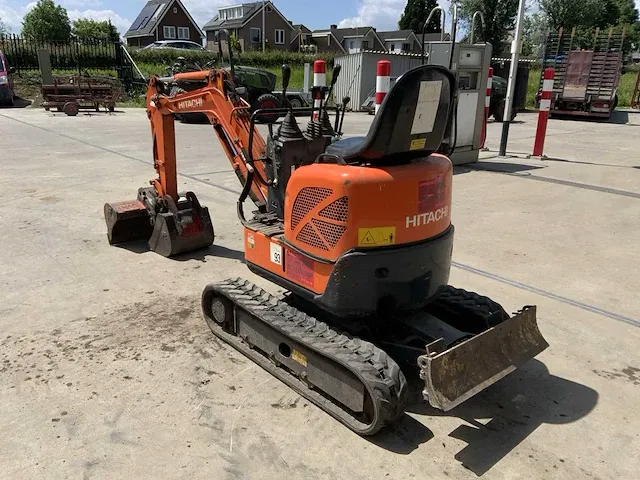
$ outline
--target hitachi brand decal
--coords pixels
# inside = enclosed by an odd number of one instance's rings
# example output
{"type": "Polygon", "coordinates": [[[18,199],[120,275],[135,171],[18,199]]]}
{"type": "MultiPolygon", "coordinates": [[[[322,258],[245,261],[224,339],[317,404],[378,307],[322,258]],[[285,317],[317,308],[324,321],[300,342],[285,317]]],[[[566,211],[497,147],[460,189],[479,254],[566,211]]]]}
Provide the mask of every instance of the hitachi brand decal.
{"type": "Polygon", "coordinates": [[[430,224],[441,220],[449,216],[449,209],[446,205],[445,207],[433,211],[406,217],[406,228],[410,228],[422,226],[430,224]]]}
{"type": "Polygon", "coordinates": [[[184,109],[198,107],[202,107],[203,105],[203,99],[201,98],[196,98],[198,99],[188,100],[182,101],[178,103],[178,109],[184,109]]]}

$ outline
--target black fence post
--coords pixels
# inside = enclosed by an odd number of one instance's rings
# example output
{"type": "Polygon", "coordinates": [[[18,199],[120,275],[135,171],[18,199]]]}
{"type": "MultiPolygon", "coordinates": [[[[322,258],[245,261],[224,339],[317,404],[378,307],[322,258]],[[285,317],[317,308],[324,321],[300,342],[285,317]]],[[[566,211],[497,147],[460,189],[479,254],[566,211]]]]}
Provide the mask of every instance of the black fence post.
{"type": "Polygon", "coordinates": [[[80,44],[80,40],[77,38],[73,38],[76,47],[77,61],[78,75],[82,77],[82,66],[81,57],[80,44]]]}

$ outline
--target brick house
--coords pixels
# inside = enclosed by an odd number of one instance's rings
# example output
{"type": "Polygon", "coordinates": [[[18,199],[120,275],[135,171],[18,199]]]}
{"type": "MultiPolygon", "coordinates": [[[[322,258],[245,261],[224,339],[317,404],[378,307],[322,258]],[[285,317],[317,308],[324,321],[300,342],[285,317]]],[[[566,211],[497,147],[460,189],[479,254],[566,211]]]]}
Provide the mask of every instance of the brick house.
{"type": "Polygon", "coordinates": [[[314,30],[311,34],[311,42],[317,46],[318,52],[355,53],[365,50],[386,51],[385,45],[383,41],[376,32],[375,28],[368,26],[353,28],[337,28],[337,25],[331,25],[329,29],[319,30],[314,30]]]}
{"type": "Polygon", "coordinates": [[[292,38],[290,42],[290,49],[295,52],[301,52],[305,51],[305,46],[313,46],[312,39],[312,31],[304,25],[300,24],[295,24],[297,25],[293,25],[294,30],[292,33],[292,38]]]}
{"type": "Polygon", "coordinates": [[[379,37],[381,38],[387,51],[397,53],[397,52],[410,53],[421,53],[420,41],[416,35],[412,30],[399,30],[397,31],[393,31],[377,32],[379,37]]]}
{"type": "Polygon", "coordinates": [[[188,40],[202,45],[205,35],[186,9],[180,0],[149,0],[124,36],[128,46],[143,47],[156,41],[167,40],[188,40]]]}
{"type": "MultiPolygon", "coordinates": [[[[256,50],[262,50],[263,33],[265,42],[269,49],[290,50],[292,40],[298,32],[294,30],[293,23],[286,19],[280,11],[275,7],[271,1],[232,5],[219,8],[217,15],[204,25],[203,29],[206,33],[206,47],[211,50],[217,50],[216,33],[223,29],[228,30],[230,35],[234,34],[238,40],[243,51],[256,50]],[[265,20],[265,33],[263,29],[263,7],[265,20]]],[[[223,49],[226,41],[223,36],[223,49]]]]}

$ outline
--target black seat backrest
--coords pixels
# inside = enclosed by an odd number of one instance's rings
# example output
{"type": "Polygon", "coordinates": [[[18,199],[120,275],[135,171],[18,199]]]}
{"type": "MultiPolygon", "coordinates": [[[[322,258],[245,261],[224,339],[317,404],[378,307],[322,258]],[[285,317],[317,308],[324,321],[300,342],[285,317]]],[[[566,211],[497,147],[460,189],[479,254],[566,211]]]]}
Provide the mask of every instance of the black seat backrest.
{"type": "Polygon", "coordinates": [[[444,138],[454,97],[455,76],[448,68],[435,65],[423,65],[409,71],[400,77],[385,98],[356,157],[368,162],[376,163],[376,159],[385,159],[385,163],[401,156],[403,161],[409,161],[414,158],[428,156],[438,150],[444,138]]]}

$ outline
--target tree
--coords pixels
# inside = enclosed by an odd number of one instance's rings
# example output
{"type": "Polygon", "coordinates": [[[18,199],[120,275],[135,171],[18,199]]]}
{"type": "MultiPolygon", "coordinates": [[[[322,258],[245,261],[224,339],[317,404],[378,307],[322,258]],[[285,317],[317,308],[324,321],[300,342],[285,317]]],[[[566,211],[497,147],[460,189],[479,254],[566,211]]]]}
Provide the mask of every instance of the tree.
{"type": "Polygon", "coordinates": [[[582,29],[589,29],[602,28],[616,24],[619,18],[619,12],[617,0],[540,0],[540,7],[552,29],[562,27],[566,30],[570,30],[574,27],[582,29]]]}
{"type": "Polygon", "coordinates": [[[27,37],[40,39],[52,42],[65,42],[69,40],[71,33],[70,21],[65,8],[55,4],[53,0],[38,0],[36,6],[26,14],[23,20],[22,36],[27,37]]]}
{"type": "Polygon", "coordinates": [[[1,19],[0,20],[0,36],[8,35],[10,32],[10,28],[3,23],[1,19]]]}
{"type": "Polygon", "coordinates": [[[242,47],[235,33],[232,33],[229,41],[231,50],[236,54],[239,55],[242,53],[242,47]]]}
{"type": "MultiPolygon", "coordinates": [[[[433,8],[437,6],[437,0],[408,0],[407,4],[398,24],[400,29],[405,30],[411,30],[418,34],[422,34],[422,27],[433,8]]],[[[425,30],[426,33],[439,33],[441,30],[441,15],[439,11],[434,14],[430,23],[425,30]]]]}
{"type": "Polygon", "coordinates": [[[522,55],[524,56],[538,58],[542,55],[542,47],[544,43],[546,34],[548,30],[547,20],[545,16],[539,12],[537,12],[530,15],[526,15],[524,19],[523,30],[523,40],[522,55]]]}
{"type": "Polygon", "coordinates": [[[566,32],[576,28],[576,34],[574,38],[574,46],[590,48],[593,43],[593,36],[595,28],[606,29],[614,26],[614,31],[619,32],[626,27],[626,40],[623,48],[626,53],[638,43],[639,35],[638,13],[634,0],[540,0],[541,10],[549,26],[553,30],[563,27],[566,32]]]}
{"type": "Polygon", "coordinates": [[[635,0],[616,0],[616,4],[618,9],[619,15],[619,24],[633,25],[638,23],[639,19],[639,14],[637,9],[635,5],[635,0]]]}
{"type": "Polygon", "coordinates": [[[493,47],[492,56],[499,56],[504,54],[509,51],[509,47],[506,43],[509,32],[515,28],[515,21],[517,14],[519,0],[460,0],[459,5],[460,16],[470,29],[472,18],[475,12],[479,11],[483,14],[485,22],[484,29],[480,30],[479,21],[476,25],[475,38],[480,39],[492,44],[493,47]]]}
{"type": "Polygon", "coordinates": [[[93,38],[106,39],[115,41],[120,37],[119,33],[109,20],[101,21],[97,21],[92,19],[80,18],[73,22],[72,34],[80,38],[93,38]]]}

